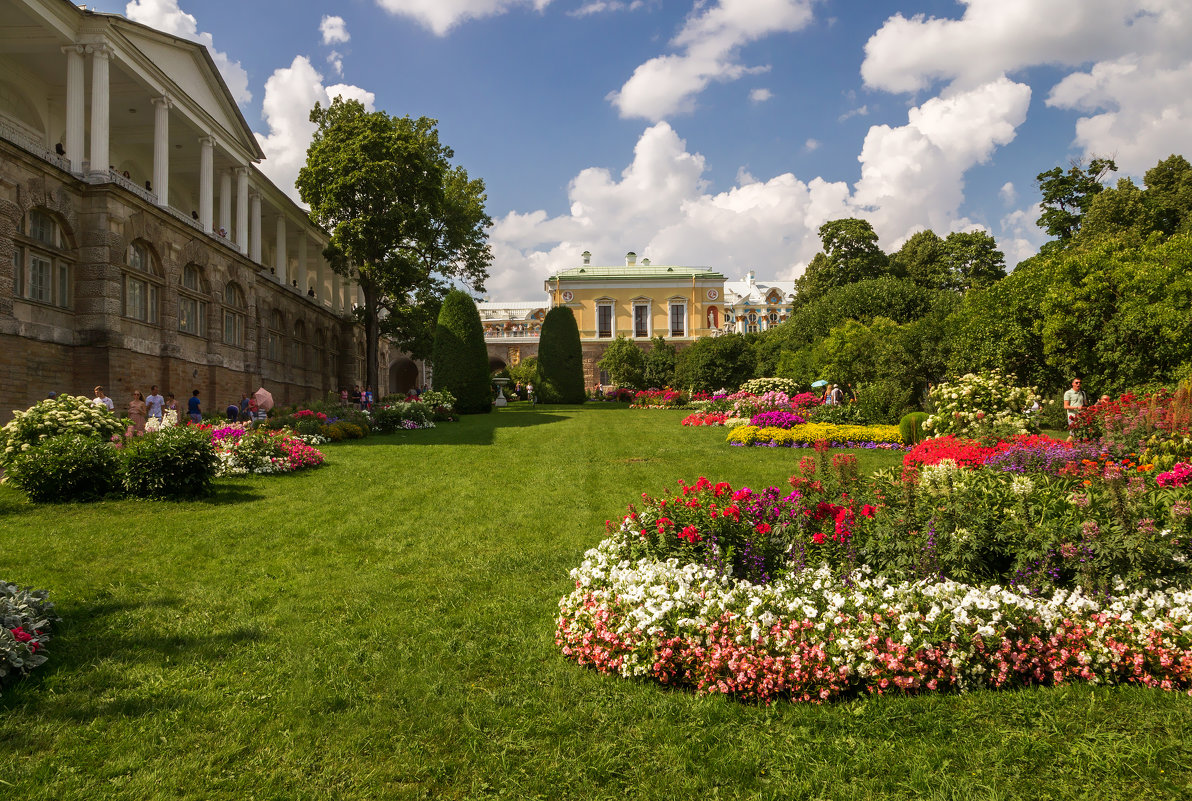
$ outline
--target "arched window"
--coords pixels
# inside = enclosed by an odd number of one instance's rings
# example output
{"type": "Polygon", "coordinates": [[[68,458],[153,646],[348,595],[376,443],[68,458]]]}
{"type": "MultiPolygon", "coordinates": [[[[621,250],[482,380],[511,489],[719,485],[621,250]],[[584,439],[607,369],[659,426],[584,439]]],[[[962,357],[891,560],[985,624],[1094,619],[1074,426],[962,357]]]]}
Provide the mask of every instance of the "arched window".
{"type": "Polygon", "coordinates": [[[758,313],[750,311],[746,316],[747,323],[746,328],[746,333],[755,333],[759,331],[758,320],[758,313]]]}
{"type": "Polygon", "coordinates": [[[318,370],[323,362],[323,355],[326,348],[326,338],[324,332],[316,328],[314,345],[309,354],[309,369],[318,370]]]}
{"type": "Polygon", "coordinates": [[[159,300],[162,281],[152,253],[147,244],[141,241],[135,241],[128,246],[125,256],[125,268],[123,277],[124,289],[124,300],[123,313],[126,317],[150,324],[155,325],[159,322],[159,300]]]}
{"type": "Polygon", "coordinates": [[[243,290],[234,282],[230,282],[225,286],[224,301],[223,340],[225,344],[244,348],[245,319],[247,308],[247,304],[243,290]]]}
{"type": "Polygon", "coordinates": [[[303,367],[305,362],[305,327],[303,322],[300,320],[295,323],[291,348],[291,363],[297,367],[303,367]]]}
{"type": "Polygon", "coordinates": [[[195,264],[189,264],[183,267],[181,287],[179,294],[179,332],[198,336],[205,336],[207,332],[207,302],[203,290],[203,282],[200,269],[195,264]]]}
{"type": "Polygon", "coordinates": [[[274,361],[281,361],[282,345],[282,333],[284,326],[284,316],[279,310],[275,309],[271,313],[269,319],[267,337],[267,358],[274,361]]]}
{"type": "Polygon", "coordinates": [[[69,309],[72,304],[72,284],[74,260],[72,250],[57,220],[48,212],[34,208],[29,212],[27,222],[22,218],[14,242],[13,260],[14,276],[14,295],[29,300],[69,309]]]}

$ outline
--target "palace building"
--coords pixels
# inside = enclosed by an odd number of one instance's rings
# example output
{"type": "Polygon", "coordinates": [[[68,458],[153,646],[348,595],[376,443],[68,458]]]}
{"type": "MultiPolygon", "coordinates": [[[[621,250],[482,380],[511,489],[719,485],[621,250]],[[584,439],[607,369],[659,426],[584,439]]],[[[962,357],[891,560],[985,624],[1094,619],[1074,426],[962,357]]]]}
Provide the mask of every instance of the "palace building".
{"type": "Polygon", "coordinates": [[[760,282],[755,280],[755,273],[751,269],[746,277],[738,281],[726,281],[724,287],[724,317],[723,330],[727,332],[748,333],[763,331],[776,326],[785,321],[791,313],[796,292],[795,281],[760,282]]]}
{"type": "MultiPolygon", "coordinates": [[[[94,13],[64,0],[0,0],[0,329],[0,409],[24,408],[52,391],[88,394],[97,383],[122,405],[136,388],[146,393],[153,383],[183,400],[198,388],[206,409],[218,408],[263,385],[282,403],[306,400],[365,380],[363,331],[351,317],[359,289],[332,271],[322,256],[328,238],[296,203],[257,168],[264,154],[204,46],[110,14],[94,13]]],[[[394,383],[422,383],[422,370],[382,341],[380,371],[394,383]]],[[[381,393],[407,387],[377,387],[381,393]]]]}

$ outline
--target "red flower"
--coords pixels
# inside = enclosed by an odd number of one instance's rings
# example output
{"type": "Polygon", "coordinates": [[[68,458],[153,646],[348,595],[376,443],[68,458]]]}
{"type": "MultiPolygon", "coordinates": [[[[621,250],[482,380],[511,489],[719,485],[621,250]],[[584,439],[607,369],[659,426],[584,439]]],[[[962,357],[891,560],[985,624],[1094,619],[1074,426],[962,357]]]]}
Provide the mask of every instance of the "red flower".
{"type": "Polygon", "coordinates": [[[29,642],[33,640],[33,636],[24,630],[23,627],[19,626],[10,630],[11,633],[18,642],[29,642]]]}
{"type": "Polygon", "coordinates": [[[663,533],[666,528],[674,525],[673,521],[665,517],[663,517],[658,520],[657,525],[657,529],[660,534],[663,533]]]}
{"type": "Polygon", "coordinates": [[[821,532],[815,532],[812,536],[812,541],[816,544],[822,544],[825,540],[825,535],[821,532]]]}
{"type": "Polygon", "coordinates": [[[767,534],[772,530],[771,526],[767,523],[759,523],[756,527],[757,532],[761,534],[767,534]]]}
{"type": "Polygon", "coordinates": [[[872,505],[866,504],[861,508],[861,515],[867,518],[871,518],[874,516],[876,509],[872,505]]]}

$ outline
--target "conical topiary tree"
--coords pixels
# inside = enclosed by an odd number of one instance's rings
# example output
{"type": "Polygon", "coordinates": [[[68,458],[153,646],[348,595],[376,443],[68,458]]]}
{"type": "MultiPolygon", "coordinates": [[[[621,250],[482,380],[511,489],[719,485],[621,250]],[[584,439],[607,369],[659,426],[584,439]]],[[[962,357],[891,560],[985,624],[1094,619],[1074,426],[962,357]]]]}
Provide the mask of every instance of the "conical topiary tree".
{"type": "Polygon", "coordinates": [[[538,358],[538,376],[535,387],[535,393],[540,401],[546,403],[583,403],[586,396],[584,382],[581,347],[578,327],[572,310],[565,306],[558,306],[550,310],[545,316],[540,335],[538,358]]]}
{"type": "Polygon", "coordinates": [[[435,389],[448,391],[456,398],[455,410],[462,414],[487,413],[492,410],[492,396],[490,386],[489,360],[479,313],[472,298],[464,292],[454,289],[446,295],[439,314],[433,346],[433,381],[435,389]]]}

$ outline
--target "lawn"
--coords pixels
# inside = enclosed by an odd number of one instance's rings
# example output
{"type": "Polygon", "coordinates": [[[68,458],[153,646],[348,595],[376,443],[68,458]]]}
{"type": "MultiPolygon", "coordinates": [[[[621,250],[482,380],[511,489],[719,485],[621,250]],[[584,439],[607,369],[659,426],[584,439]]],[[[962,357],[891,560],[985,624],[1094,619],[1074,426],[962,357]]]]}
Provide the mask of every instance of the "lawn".
{"type": "MultiPolygon", "coordinates": [[[[831,799],[1188,798],[1192,793],[1192,701],[1184,695],[1139,689],[1085,687],[896,698],[862,698],[821,707],[778,704],[767,709],[600,675],[564,660],[552,640],[557,599],[570,590],[568,571],[632,499],[702,475],[756,487],[785,481],[804,450],[728,447],[723,428],[680,428],[681,411],[631,411],[615,405],[533,408],[521,404],[458,423],[327,447],[326,467],[287,476],[224,480],[208,502],[176,504],[135,501],[33,508],[10,488],[0,486],[0,579],[49,590],[63,618],[48,666],[0,695],[0,782],[6,797],[60,799],[700,798],[831,799]]],[[[897,463],[899,454],[861,452],[865,469],[897,463]]]]}

